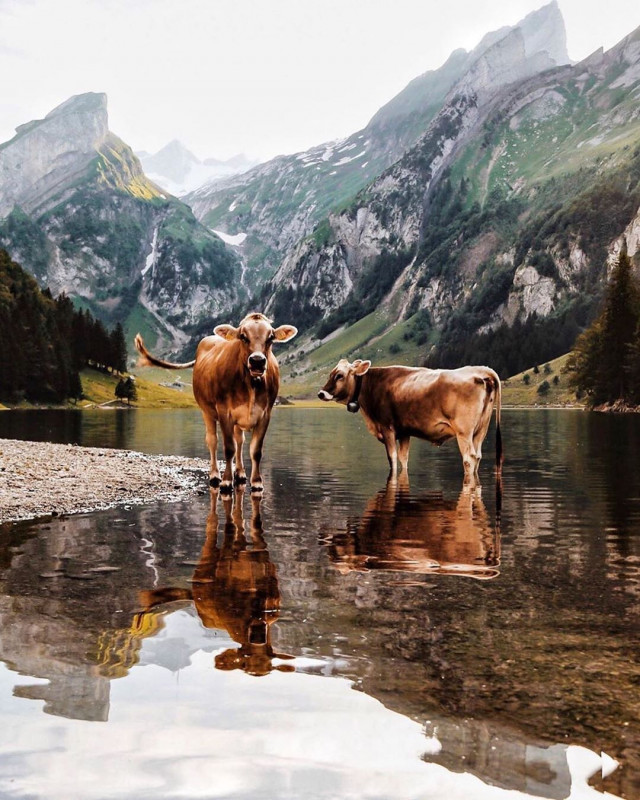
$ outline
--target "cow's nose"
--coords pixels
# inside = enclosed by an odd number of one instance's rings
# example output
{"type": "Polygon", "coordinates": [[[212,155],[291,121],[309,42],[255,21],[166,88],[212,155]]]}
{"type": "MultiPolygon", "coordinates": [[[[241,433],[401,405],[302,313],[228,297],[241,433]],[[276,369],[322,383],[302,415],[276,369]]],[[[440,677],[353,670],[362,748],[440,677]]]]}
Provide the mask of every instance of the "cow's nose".
{"type": "Polygon", "coordinates": [[[252,353],[248,359],[250,368],[259,371],[264,371],[265,367],[266,367],[267,359],[265,355],[261,353],[252,353]]]}
{"type": "Polygon", "coordinates": [[[329,401],[333,399],[333,396],[329,393],[323,389],[318,392],[318,396],[321,400],[325,401],[329,401]]]}

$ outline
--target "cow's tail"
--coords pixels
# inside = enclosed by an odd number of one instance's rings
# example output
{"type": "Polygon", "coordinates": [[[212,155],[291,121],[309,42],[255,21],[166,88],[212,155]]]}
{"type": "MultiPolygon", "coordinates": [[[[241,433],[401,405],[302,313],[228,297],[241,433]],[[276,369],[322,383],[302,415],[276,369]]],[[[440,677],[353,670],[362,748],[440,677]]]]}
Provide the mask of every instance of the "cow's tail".
{"type": "Polygon", "coordinates": [[[501,408],[502,390],[500,378],[493,370],[490,370],[490,374],[482,379],[478,378],[477,381],[485,384],[486,391],[485,410],[489,403],[493,400],[496,411],[496,467],[498,475],[500,475],[503,461],[503,448],[500,424],[501,420],[501,408]]]}
{"type": "Polygon", "coordinates": [[[504,457],[500,423],[501,421],[501,411],[502,389],[500,379],[496,373],[495,377],[496,387],[496,397],[495,401],[496,417],[496,469],[499,477],[501,474],[504,457]]]}
{"type": "Polygon", "coordinates": [[[485,382],[487,389],[487,397],[490,398],[495,390],[494,403],[496,414],[496,518],[497,527],[499,527],[501,517],[502,501],[502,467],[504,456],[501,429],[501,416],[502,388],[500,378],[493,370],[491,376],[486,378],[485,382]]]}
{"type": "Polygon", "coordinates": [[[134,339],[136,348],[140,354],[137,364],[139,366],[157,366],[169,369],[186,369],[194,366],[195,360],[183,363],[173,363],[154,357],[146,348],[139,332],[134,339]]]}

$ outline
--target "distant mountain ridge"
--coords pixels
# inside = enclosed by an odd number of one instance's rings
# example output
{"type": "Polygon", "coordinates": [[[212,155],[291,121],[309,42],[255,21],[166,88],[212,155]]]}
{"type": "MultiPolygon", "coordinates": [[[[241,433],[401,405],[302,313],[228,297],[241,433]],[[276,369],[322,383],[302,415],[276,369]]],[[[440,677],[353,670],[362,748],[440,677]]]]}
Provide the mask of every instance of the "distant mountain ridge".
{"type": "Polygon", "coordinates": [[[187,340],[189,328],[229,309],[239,299],[238,258],[213,233],[197,222],[190,209],[148,179],[132,150],[109,130],[106,94],[90,93],[70,98],[43,118],[20,126],[12,140],[0,145],[0,244],[42,283],[56,293],[65,291],[106,321],[122,321],[132,334],[137,327],[147,330],[152,339],[161,336],[167,346],[176,346],[187,340]]]}
{"type": "Polygon", "coordinates": [[[243,154],[238,154],[227,160],[220,160],[212,158],[200,160],[179,141],[174,139],[153,155],[146,152],[137,152],[143,168],[149,178],[175,196],[180,197],[199,188],[204,184],[209,184],[218,180],[240,174],[255,166],[256,162],[249,159],[243,154]]]}
{"type": "Polygon", "coordinates": [[[630,255],[640,262],[640,28],[607,52],[599,51],[578,64],[529,72],[526,40],[517,26],[489,47],[453,86],[439,111],[412,148],[358,194],[344,210],[331,214],[289,252],[262,296],[270,313],[292,308],[298,324],[309,332],[298,346],[304,350],[294,371],[308,371],[345,339],[344,354],[394,361],[404,352],[406,360],[450,367],[471,361],[493,364],[506,376],[565,352],[594,313],[611,263],[625,237],[630,255]]]}
{"type": "Polygon", "coordinates": [[[249,273],[259,282],[270,276],[294,246],[330,212],[349,202],[355,195],[400,158],[424,133],[458,82],[479,69],[483,55],[503,40],[520,41],[520,48],[512,47],[509,60],[502,65],[494,64],[500,75],[476,75],[476,81],[507,83],[569,62],[564,24],[556,1],[528,15],[518,25],[488,34],[473,51],[456,50],[442,66],[417,78],[374,115],[366,127],[341,141],[322,144],[303,153],[278,157],[239,176],[204,186],[184,197],[198,218],[210,227],[231,235],[244,234],[243,253],[249,273]]]}

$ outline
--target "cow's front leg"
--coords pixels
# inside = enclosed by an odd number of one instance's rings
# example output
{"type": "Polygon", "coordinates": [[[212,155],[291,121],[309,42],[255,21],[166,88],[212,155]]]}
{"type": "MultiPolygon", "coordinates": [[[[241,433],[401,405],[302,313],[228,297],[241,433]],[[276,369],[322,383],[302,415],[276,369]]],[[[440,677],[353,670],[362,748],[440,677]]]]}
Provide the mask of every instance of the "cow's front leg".
{"type": "Polygon", "coordinates": [[[210,453],[210,464],[209,483],[211,487],[216,488],[220,487],[220,474],[217,459],[217,445],[218,441],[217,437],[216,420],[208,418],[203,412],[206,432],[205,440],[210,453]]]}
{"type": "Polygon", "coordinates": [[[381,432],[382,440],[386,448],[386,452],[390,467],[389,477],[393,479],[398,477],[398,456],[397,452],[395,431],[391,428],[384,428],[381,432]]]}
{"type": "Polygon", "coordinates": [[[222,477],[220,487],[221,492],[228,494],[232,492],[233,478],[233,463],[236,450],[236,445],[234,435],[234,426],[233,422],[228,416],[220,420],[220,425],[222,433],[225,462],[225,468],[222,477]]]}
{"type": "Polygon", "coordinates": [[[235,454],[235,460],[234,483],[237,485],[241,485],[246,484],[247,480],[246,472],[243,462],[243,455],[244,433],[240,427],[236,425],[234,428],[235,454]]]}
{"type": "Polygon", "coordinates": [[[251,492],[262,492],[264,488],[260,469],[260,465],[262,457],[264,439],[269,425],[270,418],[266,413],[253,431],[250,447],[250,453],[252,465],[251,480],[251,492]]]}

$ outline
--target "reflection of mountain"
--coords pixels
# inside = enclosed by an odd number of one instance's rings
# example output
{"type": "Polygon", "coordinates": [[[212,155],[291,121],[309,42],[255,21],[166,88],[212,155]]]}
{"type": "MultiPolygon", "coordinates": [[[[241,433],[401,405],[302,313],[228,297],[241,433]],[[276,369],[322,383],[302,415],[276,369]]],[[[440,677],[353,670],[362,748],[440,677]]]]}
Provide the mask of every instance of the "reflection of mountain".
{"type": "MultiPolygon", "coordinates": [[[[154,618],[152,608],[186,600],[193,601],[204,628],[226,630],[234,641],[240,644],[239,648],[230,648],[216,656],[215,666],[224,670],[241,669],[251,675],[266,675],[273,669],[272,658],[289,658],[274,652],[271,642],[271,626],[279,617],[280,597],[276,568],[271,560],[263,534],[260,512],[261,497],[251,495],[252,512],[249,543],[246,538],[243,511],[244,490],[236,490],[234,498],[223,496],[225,518],[223,543],[218,548],[217,541],[219,521],[217,506],[219,492],[211,490],[211,510],[207,522],[206,539],[192,581],[192,589],[166,588],[141,592],[141,601],[146,610],[138,618],[137,625],[142,632],[154,618]]],[[[288,667],[279,665],[274,668],[286,672],[288,667]]]]}
{"type": "MultiPolygon", "coordinates": [[[[606,752],[623,764],[603,784],[613,794],[636,798],[640,788],[640,668],[638,664],[640,529],[636,467],[640,450],[640,428],[636,419],[568,412],[507,412],[508,454],[501,521],[500,574],[491,581],[380,569],[338,571],[330,555],[335,542],[371,553],[373,535],[362,515],[366,506],[389,540],[410,511],[402,500],[396,524],[377,493],[387,469],[377,459],[377,443],[347,412],[285,409],[275,414],[265,464],[267,490],[261,504],[269,556],[250,533],[248,498],[245,544],[234,517],[220,509],[220,543],[210,537],[203,549],[209,499],[59,519],[41,525],[0,526],[0,658],[14,671],[49,680],[51,685],[15,691],[22,696],[45,697],[49,712],[91,719],[106,719],[109,705],[109,679],[131,673],[110,696],[122,702],[128,686],[149,687],[145,702],[155,703],[153,673],[170,682],[175,677],[140,665],[157,665],[174,671],[197,661],[202,668],[194,702],[199,709],[204,690],[236,680],[266,693],[279,680],[248,681],[242,672],[207,674],[215,652],[241,653],[242,638],[234,645],[226,629],[247,629],[247,608],[278,621],[267,626],[273,649],[313,659],[313,666],[297,660],[295,667],[317,673],[318,692],[333,692],[323,675],[349,678],[362,692],[425,727],[424,751],[428,760],[534,796],[566,797],[568,744],[606,752]],[[172,586],[186,601],[145,613],[143,628],[132,625],[140,611],[139,591],[172,586]],[[227,569],[224,589],[192,582],[195,568],[204,580],[215,555],[218,570],[227,569]],[[189,596],[200,592],[202,616],[220,628],[205,628],[189,596]],[[257,563],[241,566],[255,550],[257,563]]],[[[412,499],[421,529],[434,525],[447,538],[446,525],[432,522],[455,510],[460,486],[459,457],[453,449],[436,454],[418,442],[412,456],[412,499]]],[[[200,446],[201,430],[180,426],[181,412],[165,416],[167,431],[159,431],[155,412],[127,415],[124,443],[141,442],[147,425],[154,431],[153,447],[200,446]]],[[[477,532],[496,516],[493,492],[485,492],[486,516],[477,507],[464,517],[477,532]]],[[[190,669],[174,679],[186,692],[190,669]]],[[[247,698],[225,696],[227,708],[247,698]]],[[[294,721],[298,718],[285,699],[281,705],[294,721]]],[[[140,710],[129,692],[130,714],[140,710]]]]}
{"type": "MultiPolygon", "coordinates": [[[[160,565],[167,560],[166,543],[176,549],[187,546],[191,535],[201,535],[198,506],[182,508],[182,523],[176,524],[178,506],[165,505],[160,515],[150,508],[136,510],[136,525],[134,534],[121,508],[99,514],[56,519],[33,528],[29,523],[0,526],[0,659],[19,673],[47,680],[47,684],[16,687],[15,694],[26,698],[44,700],[46,712],[75,719],[106,720],[109,712],[110,680],[124,676],[138,662],[141,638],[130,626],[138,605],[138,588],[157,578],[160,565]]],[[[160,618],[146,636],[157,632],[163,624],[160,618]]]]}
{"type": "Polygon", "coordinates": [[[361,517],[348,520],[346,533],[333,533],[328,540],[328,550],[330,557],[340,571],[382,569],[413,573],[463,575],[481,579],[495,578],[498,574],[500,544],[498,531],[493,528],[482,500],[480,490],[463,490],[457,502],[444,500],[441,495],[417,498],[410,495],[408,483],[389,481],[386,488],[371,498],[361,517]]]}

